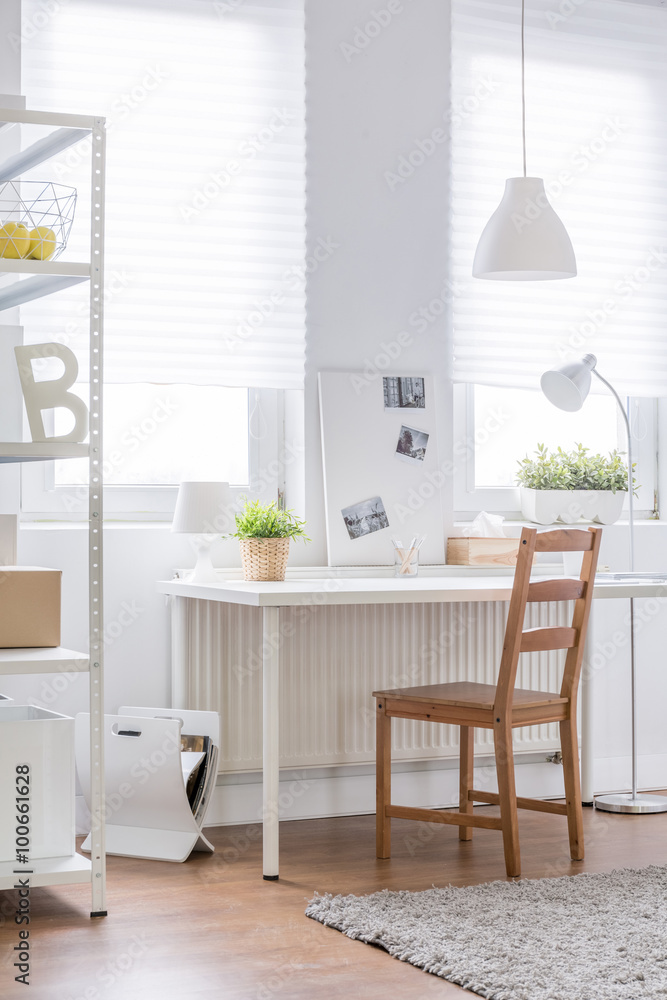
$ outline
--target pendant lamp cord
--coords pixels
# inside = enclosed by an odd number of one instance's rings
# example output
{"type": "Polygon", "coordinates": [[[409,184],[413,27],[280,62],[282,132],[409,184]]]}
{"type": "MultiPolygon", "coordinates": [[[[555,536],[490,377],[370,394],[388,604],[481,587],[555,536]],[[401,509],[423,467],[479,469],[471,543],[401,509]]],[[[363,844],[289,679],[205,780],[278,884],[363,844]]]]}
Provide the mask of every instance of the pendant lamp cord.
{"type": "Polygon", "coordinates": [[[522,103],[522,136],[523,158],[523,176],[527,177],[526,156],[526,113],[525,90],[525,0],[522,0],[521,17],[521,81],[522,103]]]}

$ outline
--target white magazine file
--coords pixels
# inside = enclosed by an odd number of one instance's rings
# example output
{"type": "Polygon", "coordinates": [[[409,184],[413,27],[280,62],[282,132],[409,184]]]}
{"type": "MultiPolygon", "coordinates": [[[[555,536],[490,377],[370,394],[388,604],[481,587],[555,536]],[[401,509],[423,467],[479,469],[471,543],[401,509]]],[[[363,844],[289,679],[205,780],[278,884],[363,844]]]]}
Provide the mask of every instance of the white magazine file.
{"type": "MultiPolygon", "coordinates": [[[[184,862],[194,850],[212,853],[215,849],[201,831],[215,786],[220,735],[219,715],[215,712],[121,706],[117,715],[104,715],[105,766],[106,846],[108,854],[177,862],[184,862]],[[188,801],[182,763],[181,733],[208,736],[214,748],[202,800],[195,816],[188,801]]],[[[90,717],[86,712],[76,715],[75,735],[77,772],[86,804],[91,808],[90,753],[90,717]]],[[[82,844],[82,850],[90,851],[90,834],[82,844]]]]}

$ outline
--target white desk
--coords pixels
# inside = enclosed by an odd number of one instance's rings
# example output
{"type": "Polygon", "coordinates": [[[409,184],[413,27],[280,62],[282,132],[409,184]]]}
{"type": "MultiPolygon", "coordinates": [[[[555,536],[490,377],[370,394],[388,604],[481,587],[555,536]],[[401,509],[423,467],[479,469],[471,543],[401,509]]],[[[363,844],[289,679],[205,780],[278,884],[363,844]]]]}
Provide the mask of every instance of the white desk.
{"type": "MultiPolygon", "coordinates": [[[[428,568],[418,579],[403,579],[386,576],[338,576],[339,571],[325,568],[303,570],[303,578],[293,577],[284,582],[262,583],[227,580],[211,585],[190,584],[181,580],[159,581],[158,592],[178,598],[213,601],[263,608],[263,633],[261,639],[263,674],[263,870],[265,879],[277,879],[279,872],[279,691],[280,647],[270,639],[280,631],[280,608],[318,604],[328,605],[510,601],[513,578],[512,571],[482,577],[478,572],[444,567],[434,576],[435,568],[428,568]]],[[[594,794],[592,720],[592,699],[593,671],[586,651],[582,675],[581,702],[582,736],[581,740],[582,796],[585,803],[592,803],[594,794]]],[[[667,597],[667,582],[654,581],[596,581],[593,599],[667,597]]],[[[180,646],[172,650],[173,700],[185,698],[188,664],[186,650],[180,646]]],[[[586,650],[593,649],[594,618],[591,614],[586,650]]]]}

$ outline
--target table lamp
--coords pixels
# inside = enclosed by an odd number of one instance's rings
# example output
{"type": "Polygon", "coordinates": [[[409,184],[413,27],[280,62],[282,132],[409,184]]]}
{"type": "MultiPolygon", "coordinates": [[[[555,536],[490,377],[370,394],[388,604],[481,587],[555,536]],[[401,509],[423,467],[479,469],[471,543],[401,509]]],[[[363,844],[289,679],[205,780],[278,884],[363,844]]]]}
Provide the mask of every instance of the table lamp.
{"type": "MultiPolygon", "coordinates": [[[[566,363],[544,373],[541,378],[541,389],[548,400],[560,409],[571,412],[581,409],[590,389],[593,374],[612,392],[623,417],[627,435],[627,463],[629,522],[629,552],[630,572],[634,574],[634,519],[632,457],[632,436],[628,413],[615,389],[596,369],[597,359],[593,354],[586,354],[580,359],[566,363]]],[[[637,763],[638,757],[635,643],[634,600],[630,597],[632,752],[632,792],[603,795],[595,798],[595,807],[603,811],[637,814],[667,812],[667,797],[637,794],[637,763]]]]}
{"type": "Polygon", "coordinates": [[[233,520],[231,511],[232,505],[232,497],[229,482],[182,482],[179,487],[172,525],[172,532],[190,534],[197,537],[193,539],[193,546],[197,552],[197,561],[193,572],[186,577],[187,582],[203,584],[217,582],[217,576],[211,560],[211,552],[213,545],[219,536],[230,529],[230,524],[233,520]]]}

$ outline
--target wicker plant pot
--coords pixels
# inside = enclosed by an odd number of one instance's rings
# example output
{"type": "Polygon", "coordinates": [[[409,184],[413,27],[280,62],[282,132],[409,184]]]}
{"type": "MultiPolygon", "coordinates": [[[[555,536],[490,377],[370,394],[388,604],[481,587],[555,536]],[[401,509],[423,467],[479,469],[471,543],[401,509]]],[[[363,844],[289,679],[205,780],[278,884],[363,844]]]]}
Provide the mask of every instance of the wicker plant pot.
{"type": "Polygon", "coordinates": [[[289,551],[290,538],[262,538],[240,539],[240,548],[245,581],[280,581],[284,580],[289,551]]]}

